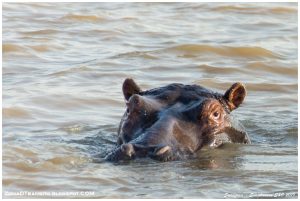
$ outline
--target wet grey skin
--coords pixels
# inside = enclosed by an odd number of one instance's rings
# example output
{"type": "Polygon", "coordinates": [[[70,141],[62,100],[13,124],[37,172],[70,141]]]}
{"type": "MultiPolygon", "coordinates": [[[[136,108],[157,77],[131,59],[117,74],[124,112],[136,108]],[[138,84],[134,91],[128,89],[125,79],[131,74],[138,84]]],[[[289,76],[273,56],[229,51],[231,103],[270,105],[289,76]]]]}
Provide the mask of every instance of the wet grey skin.
{"type": "Polygon", "coordinates": [[[250,138],[241,123],[231,115],[231,112],[241,105],[246,95],[246,90],[244,85],[240,83],[235,83],[223,94],[217,93],[197,85],[186,85],[175,83],[162,87],[144,91],[131,79],[127,78],[123,84],[123,93],[126,104],[126,111],[122,117],[118,131],[118,136],[117,147],[104,158],[109,161],[131,160],[138,157],[149,157],[156,160],[163,161],[177,160],[190,157],[192,156],[204,146],[208,145],[213,148],[219,147],[225,143],[237,143],[250,144],[250,138]]]}

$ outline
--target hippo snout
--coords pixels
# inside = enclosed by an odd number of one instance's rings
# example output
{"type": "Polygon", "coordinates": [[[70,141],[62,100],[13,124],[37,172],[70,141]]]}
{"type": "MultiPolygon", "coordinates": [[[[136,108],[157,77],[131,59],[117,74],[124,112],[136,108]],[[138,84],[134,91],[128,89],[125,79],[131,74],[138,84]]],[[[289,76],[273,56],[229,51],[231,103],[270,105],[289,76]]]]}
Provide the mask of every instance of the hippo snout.
{"type": "Polygon", "coordinates": [[[108,161],[115,161],[126,160],[130,160],[134,158],[135,156],[135,152],[134,148],[132,144],[122,144],[122,145],[118,147],[106,156],[105,159],[108,161]]]}
{"type": "Polygon", "coordinates": [[[135,155],[135,151],[133,145],[131,144],[122,144],[120,148],[122,153],[130,158],[131,158],[135,155]]]}
{"type": "Polygon", "coordinates": [[[161,161],[166,161],[171,159],[172,158],[171,153],[171,147],[169,146],[149,146],[147,147],[139,145],[136,145],[128,143],[129,144],[124,144],[120,146],[105,157],[106,161],[117,161],[124,160],[122,161],[134,159],[136,157],[143,157],[147,156],[154,159],[161,161]]]}

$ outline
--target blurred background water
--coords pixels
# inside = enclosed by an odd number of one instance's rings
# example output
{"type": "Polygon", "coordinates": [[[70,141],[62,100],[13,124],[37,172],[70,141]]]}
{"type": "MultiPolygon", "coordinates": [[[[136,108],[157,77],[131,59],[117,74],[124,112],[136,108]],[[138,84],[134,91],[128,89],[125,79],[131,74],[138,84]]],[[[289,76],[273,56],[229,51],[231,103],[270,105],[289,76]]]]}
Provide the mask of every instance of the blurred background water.
{"type": "MultiPolygon", "coordinates": [[[[2,138],[3,198],[37,197],[46,198],[51,196],[25,196],[9,195],[9,192],[29,191],[34,192],[66,192],[93,191],[93,198],[221,198],[231,196],[259,197],[263,194],[282,195],[286,198],[298,191],[298,96],[298,67],[297,3],[3,3],[2,52],[3,133],[2,138]],[[94,159],[103,157],[115,144],[118,124],[125,108],[121,89],[122,83],[126,77],[133,77],[144,90],[176,82],[202,85],[222,93],[235,82],[245,83],[248,93],[245,102],[235,113],[247,130],[254,144],[248,145],[228,145],[216,150],[201,150],[198,159],[162,163],[147,159],[136,160],[126,164],[96,163],[94,159]]],[[[61,195],[62,198],[81,197],[61,195]]]]}

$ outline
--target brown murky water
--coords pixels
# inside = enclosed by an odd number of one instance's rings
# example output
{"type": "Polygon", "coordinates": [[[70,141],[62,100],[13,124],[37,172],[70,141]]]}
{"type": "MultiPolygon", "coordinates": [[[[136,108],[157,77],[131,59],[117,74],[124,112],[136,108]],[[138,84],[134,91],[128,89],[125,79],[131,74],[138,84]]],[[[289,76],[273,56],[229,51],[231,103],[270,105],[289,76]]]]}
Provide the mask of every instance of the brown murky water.
{"type": "Polygon", "coordinates": [[[3,95],[3,145],[3,198],[46,198],[50,197],[73,198],[210,198],[239,197],[250,198],[274,196],[296,198],[298,189],[298,142],[298,94],[297,3],[292,3],[41,3],[3,3],[2,57],[3,95]],[[237,81],[243,82],[249,91],[246,101],[235,113],[244,124],[253,141],[252,145],[227,145],[221,149],[200,151],[198,159],[160,163],[147,158],[123,164],[100,163],[94,160],[101,157],[114,146],[118,124],[124,110],[124,103],[121,91],[121,84],[126,77],[132,77],[145,89],[156,87],[175,82],[199,84],[221,92],[237,81]]]}

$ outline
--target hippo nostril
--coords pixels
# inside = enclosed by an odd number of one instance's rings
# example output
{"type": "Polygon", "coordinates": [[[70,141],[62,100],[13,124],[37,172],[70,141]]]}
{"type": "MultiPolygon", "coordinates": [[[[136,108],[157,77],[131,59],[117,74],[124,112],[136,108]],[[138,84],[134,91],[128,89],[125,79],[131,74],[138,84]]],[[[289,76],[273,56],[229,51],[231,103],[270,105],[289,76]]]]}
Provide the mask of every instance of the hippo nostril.
{"type": "Polygon", "coordinates": [[[134,148],[132,144],[124,144],[122,145],[121,146],[121,151],[126,155],[130,157],[132,157],[135,153],[134,148]]]}

